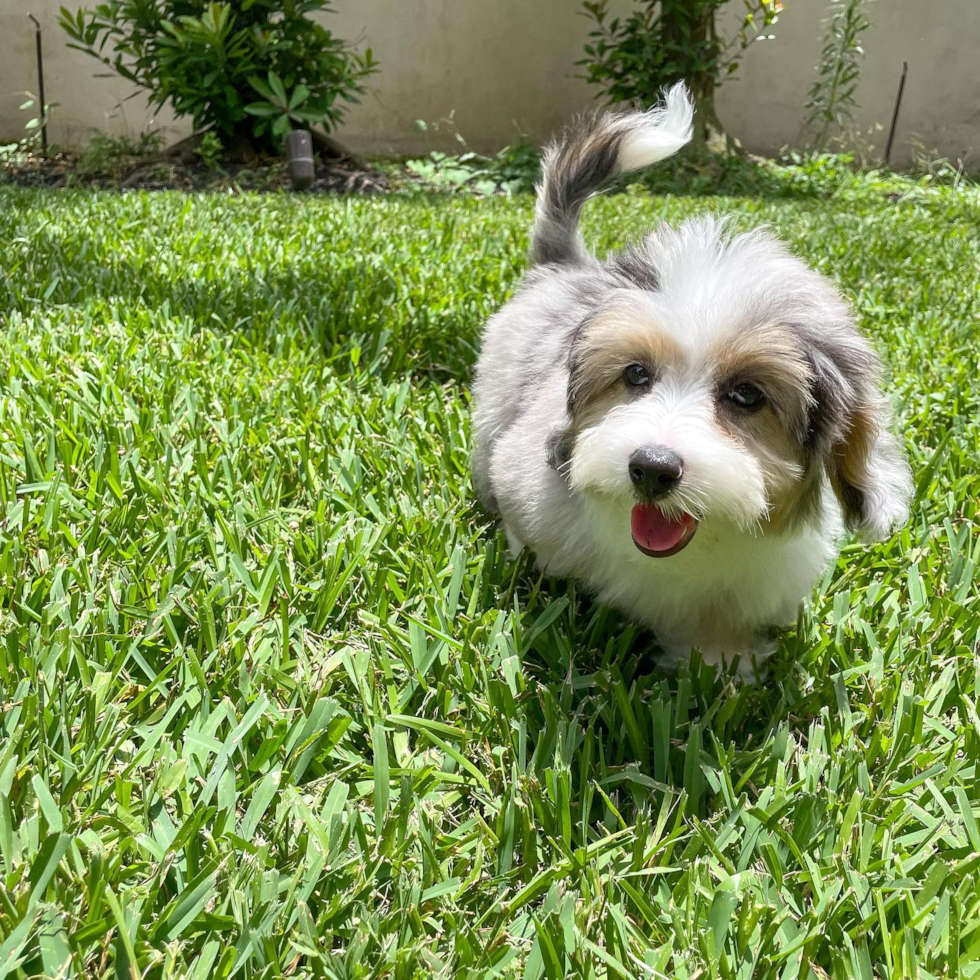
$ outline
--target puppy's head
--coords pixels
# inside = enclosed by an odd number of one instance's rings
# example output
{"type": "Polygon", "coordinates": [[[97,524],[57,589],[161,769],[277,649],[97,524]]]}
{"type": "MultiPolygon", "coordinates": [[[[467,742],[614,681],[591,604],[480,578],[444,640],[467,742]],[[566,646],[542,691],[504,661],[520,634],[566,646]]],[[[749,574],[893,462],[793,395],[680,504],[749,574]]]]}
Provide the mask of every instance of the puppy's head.
{"type": "Polygon", "coordinates": [[[825,476],[838,499],[848,528],[878,538],[907,516],[909,469],[889,430],[890,416],[878,389],[879,361],[854,327],[836,290],[765,234],[757,232],[727,239],[719,222],[699,221],[651,236],[643,250],[623,255],[610,269],[610,285],[576,331],[569,351],[568,428],[551,448],[558,465],[567,466],[572,489],[591,495],[629,515],[634,543],[646,554],[665,558],[687,547],[700,522],[733,525],[753,533],[780,533],[796,527],[818,511],[825,476]]]}

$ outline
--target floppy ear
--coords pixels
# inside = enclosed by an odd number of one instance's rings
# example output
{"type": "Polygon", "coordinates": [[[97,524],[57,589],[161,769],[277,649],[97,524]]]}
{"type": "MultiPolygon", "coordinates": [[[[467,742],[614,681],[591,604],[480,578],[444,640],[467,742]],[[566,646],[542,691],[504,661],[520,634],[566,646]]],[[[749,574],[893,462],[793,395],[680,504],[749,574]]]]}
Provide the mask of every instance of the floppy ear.
{"type": "Polygon", "coordinates": [[[911,473],[903,451],[891,430],[893,419],[888,403],[879,391],[879,362],[857,334],[837,347],[826,347],[810,353],[814,371],[814,412],[811,430],[832,488],[841,506],[846,527],[867,540],[880,540],[907,520],[912,489],[911,473]]]}
{"type": "Polygon", "coordinates": [[[881,540],[907,521],[912,490],[911,475],[904,453],[890,430],[891,412],[883,398],[879,395],[872,398],[860,399],[850,413],[848,428],[842,439],[833,445],[826,459],[826,468],[832,486],[841,504],[847,527],[867,540],[881,540]]]}

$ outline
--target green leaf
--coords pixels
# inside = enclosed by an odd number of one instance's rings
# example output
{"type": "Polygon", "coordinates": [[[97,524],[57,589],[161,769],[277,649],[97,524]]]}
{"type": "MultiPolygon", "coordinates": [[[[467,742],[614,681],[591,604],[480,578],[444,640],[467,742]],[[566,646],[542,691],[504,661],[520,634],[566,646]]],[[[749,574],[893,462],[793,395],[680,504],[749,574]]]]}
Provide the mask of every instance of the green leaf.
{"type": "Polygon", "coordinates": [[[373,728],[372,743],[374,760],[373,767],[374,805],[375,824],[378,829],[383,826],[388,809],[390,792],[390,782],[387,740],[383,722],[378,722],[373,728]]]}
{"type": "Polygon", "coordinates": [[[289,100],[285,88],[281,79],[274,71],[270,71],[267,76],[268,82],[268,86],[272,93],[275,101],[280,107],[285,108],[288,104],[289,100]]]}
{"type": "Polygon", "coordinates": [[[269,103],[261,102],[254,102],[244,106],[244,111],[251,115],[266,118],[271,118],[279,115],[281,111],[269,103]]]}
{"type": "Polygon", "coordinates": [[[297,109],[309,98],[310,92],[308,87],[301,83],[292,91],[288,101],[288,109],[293,110],[297,109]]]}

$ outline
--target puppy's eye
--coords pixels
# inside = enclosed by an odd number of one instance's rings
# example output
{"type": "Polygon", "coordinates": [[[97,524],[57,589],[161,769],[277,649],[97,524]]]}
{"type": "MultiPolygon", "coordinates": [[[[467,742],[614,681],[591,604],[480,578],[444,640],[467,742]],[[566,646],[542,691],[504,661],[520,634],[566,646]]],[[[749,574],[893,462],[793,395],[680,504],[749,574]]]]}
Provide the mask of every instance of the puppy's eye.
{"type": "Polygon", "coordinates": [[[766,397],[762,390],[752,383],[741,383],[726,393],[724,397],[738,407],[751,412],[759,409],[766,403],[766,397]]]}
{"type": "Polygon", "coordinates": [[[636,363],[630,365],[624,370],[623,375],[624,379],[629,386],[634,387],[642,387],[650,384],[650,377],[645,367],[640,364],[636,363]]]}

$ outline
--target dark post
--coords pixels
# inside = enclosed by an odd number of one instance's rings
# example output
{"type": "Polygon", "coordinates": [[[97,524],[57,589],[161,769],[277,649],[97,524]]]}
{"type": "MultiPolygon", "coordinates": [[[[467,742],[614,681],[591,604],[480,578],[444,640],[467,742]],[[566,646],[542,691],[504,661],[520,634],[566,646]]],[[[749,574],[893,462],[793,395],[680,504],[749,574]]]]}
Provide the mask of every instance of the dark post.
{"type": "Polygon", "coordinates": [[[893,114],[885,151],[885,165],[888,166],[892,150],[906,80],[908,65],[907,61],[903,61],[903,67],[894,107],[893,114]]]}
{"type": "Polygon", "coordinates": [[[35,27],[36,53],[38,81],[39,115],[41,122],[41,142],[42,150],[46,155],[48,145],[47,134],[46,104],[44,84],[43,58],[41,28],[40,23],[32,13],[28,12],[27,16],[31,19],[35,27]]]}
{"type": "Polygon", "coordinates": [[[295,190],[303,190],[307,188],[313,183],[315,176],[315,168],[312,145],[312,139],[310,133],[305,130],[293,130],[287,135],[286,144],[288,174],[295,190]]]}

